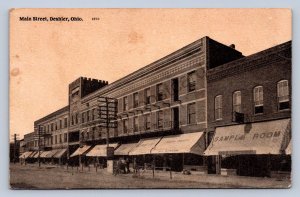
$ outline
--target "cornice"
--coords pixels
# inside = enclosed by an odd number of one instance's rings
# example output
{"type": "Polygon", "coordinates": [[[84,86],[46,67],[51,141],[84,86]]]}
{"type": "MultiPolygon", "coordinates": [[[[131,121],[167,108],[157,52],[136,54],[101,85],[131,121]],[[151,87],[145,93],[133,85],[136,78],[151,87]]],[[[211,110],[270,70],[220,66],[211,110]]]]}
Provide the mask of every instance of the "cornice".
{"type": "Polygon", "coordinates": [[[142,68],[116,81],[90,94],[83,98],[83,100],[88,100],[92,98],[96,95],[103,94],[107,93],[125,84],[127,84],[138,79],[150,74],[157,70],[164,68],[164,67],[179,61],[182,59],[204,50],[203,48],[204,37],[168,55],[142,68]]]}
{"type": "Polygon", "coordinates": [[[291,61],[291,58],[280,55],[281,53],[288,52],[288,51],[291,47],[291,41],[284,43],[249,56],[236,60],[208,70],[207,73],[207,78],[208,82],[224,78],[224,77],[229,76],[235,75],[240,73],[248,71],[261,67],[265,66],[281,61],[291,61]]]}

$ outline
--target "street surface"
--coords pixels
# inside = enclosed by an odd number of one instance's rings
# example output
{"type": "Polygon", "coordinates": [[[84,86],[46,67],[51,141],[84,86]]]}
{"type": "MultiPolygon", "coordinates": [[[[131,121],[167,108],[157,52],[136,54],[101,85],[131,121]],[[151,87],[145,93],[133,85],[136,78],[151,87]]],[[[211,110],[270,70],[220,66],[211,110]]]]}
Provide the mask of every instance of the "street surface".
{"type": "Polygon", "coordinates": [[[70,168],[42,164],[40,168],[35,164],[22,165],[18,164],[10,164],[10,180],[11,188],[16,189],[70,189],[74,188],[78,189],[105,188],[181,188],[288,188],[290,184],[290,179],[284,178],[270,178],[248,177],[233,176],[229,177],[217,175],[204,175],[192,173],[192,175],[184,175],[178,172],[172,172],[172,179],[170,179],[170,172],[157,171],[153,179],[152,171],[142,172],[140,176],[137,176],[133,174],[120,174],[115,176],[111,174],[107,173],[106,169],[100,169],[90,168],[85,167],[83,170],[69,167],[70,168]]]}

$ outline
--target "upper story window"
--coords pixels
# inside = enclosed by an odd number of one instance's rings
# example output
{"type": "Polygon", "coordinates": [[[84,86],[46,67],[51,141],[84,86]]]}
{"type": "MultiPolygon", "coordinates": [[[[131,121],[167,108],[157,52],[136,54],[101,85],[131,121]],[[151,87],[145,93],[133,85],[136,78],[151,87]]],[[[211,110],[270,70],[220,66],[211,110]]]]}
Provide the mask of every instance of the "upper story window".
{"type": "Polygon", "coordinates": [[[161,83],[162,84],[157,84],[156,88],[157,96],[157,101],[159,101],[163,100],[163,84],[161,83]]]}
{"type": "Polygon", "coordinates": [[[123,120],[123,133],[128,133],[128,119],[124,119],[126,120],[123,120]]]}
{"type": "Polygon", "coordinates": [[[215,106],[215,120],[221,120],[222,118],[222,95],[219,95],[215,97],[215,104],[214,102],[215,106]]]}
{"type": "Polygon", "coordinates": [[[87,123],[90,119],[90,111],[87,111],[87,123]]]}
{"type": "Polygon", "coordinates": [[[60,126],[60,129],[64,128],[63,127],[62,120],[59,120],[60,125],[59,123],[60,126]]]}
{"type": "Polygon", "coordinates": [[[135,108],[139,106],[139,97],[138,93],[134,93],[133,96],[133,107],[135,108]]]}
{"type": "Polygon", "coordinates": [[[95,109],[92,109],[92,118],[90,119],[95,120],[95,109]]]}
{"type": "Polygon", "coordinates": [[[148,104],[150,104],[150,100],[151,96],[150,88],[146,88],[148,89],[145,89],[145,102],[146,106],[148,104]]]}
{"type": "Polygon", "coordinates": [[[188,74],[188,92],[194,91],[196,88],[196,72],[194,71],[189,73],[188,74]]]}
{"type": "Polygon", "coordinates": [[[196,105],[195,103],[191,103],[187,105],[187,112],[188,124],[196,124],[196,105]]]}
{"type": "Polygon", "coordinates": [[[67,142],[67,133],[64,133],[64,142],[67,142]]]}
{"type": "Polygon", "coordinates": [[[64,118],[64,127],[66,128],[68,126],[68,122],[67,118],[64,118]]]}
{"type": "Polygon", "coordinates": [[[76,113],[75,118],[75,124],[78,124],[79,120],[79,119],[78,115],[79,117],[78,113],[76,113]]]}
{"type": "Polygon", "coordinates": [[[158,111],[157,114],[157,128],[162,128],[163,126],[163,111],[158,111]]]}
{"type": "Polygon", "coordinates": [[[81,120],[82,118],[81,122],[84,123],[85,121],[85,112],[83,112],[82,115],[81,120]]]}
{"type": "Polygon", "coordinates": [[[288,81],[289,80],[282,80],[277,83],[277,89],[278,105],[278,109],[280,110],[289,109],[290,107],[289,89],[288,81]]]}
{"type": "Polygon", "coordinates": [[[253,91],[254,101],[254,114],[264,113],[262,112],[264,111],[263,104],[263,86],[256,86],[253,91]]]}
{"type": "Polygon", "coordinates": [[[138,132],[139,129],[139,125],[138,116],[135,116],[133,120],[134,130],[134,132],[138,132]]]}
{"type": "Polygon", "coordinates": [[[233,101],[233,112],[241,112],[241,91],[235,91],[233,94],[233,99],[232,97],[233,101]]]}
{"type": "Polygon", "coordinates": [[[145,124],[145,130],[150,130],[151,128],[151,123],[150,114],[147,114],[144,116],[145,120],[144,118],[145,122],[144,120],[145,124]]]}
{"type": "Polygon", "coordinates": [[[128,110],[128,100],[127,96],[125,97],[123,97],[123,110],[126,111],[128,110]]]}

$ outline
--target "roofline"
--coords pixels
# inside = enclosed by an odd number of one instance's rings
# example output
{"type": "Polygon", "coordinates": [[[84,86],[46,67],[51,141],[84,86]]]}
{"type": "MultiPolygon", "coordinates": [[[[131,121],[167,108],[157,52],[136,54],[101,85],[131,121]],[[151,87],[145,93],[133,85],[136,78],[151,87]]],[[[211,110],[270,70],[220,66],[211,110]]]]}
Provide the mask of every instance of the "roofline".
{"type": "Polygon", "coordinates": [[[278,52],[283,51],[292,47],[291,46],[292,40],[285,42],[266,49],[242,58],[232,61],[214,68],[212,68],[207,71],[208,77],[208,81],[210,80],[209,77],[210,76],[216,75],[220,73],[224,73],[225,70],[228,70],[240,65],[246,64],[252,61],[254,61],[260,59],[265,56],[271,55],[278,52]]]}

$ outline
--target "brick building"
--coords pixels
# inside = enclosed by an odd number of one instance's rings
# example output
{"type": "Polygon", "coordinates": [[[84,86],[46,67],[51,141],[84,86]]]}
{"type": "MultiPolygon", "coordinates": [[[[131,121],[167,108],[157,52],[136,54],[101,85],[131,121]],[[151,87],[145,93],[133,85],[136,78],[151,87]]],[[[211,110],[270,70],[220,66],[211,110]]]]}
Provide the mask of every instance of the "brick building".
{"type": "MultiPolygon", "coordinates": [[[[80,77],[69,85],[69,102],[67,106],[36,121],[34,127],[42,129],[45,140],[44,150],[52,150],[64,149],[68,151],[67,157],[72,160],[85,155],[88,151],[98,153],[93,155],[102,155],[96,149],[97,145],[103,145],[109,142],[116,149],[119,156],[134,157],[149,163],[153,158],[151,151],[157,153],[157,165],[164,165],[169,162],[165,157],[171,155],[179,167],[175,170],[182,170],[185,163],[190,165],[207,166],[206,160],[202,153],[208,145],[212,136],[207,134],[215,131],[217,126],[232,125],[232,111],[230,98],[226,94],[239,89],[242,93],[242,111],[245,118],[251,118],[251,121],[261,121],[290,116],[290,110],[283,110],[278,113],[274,113],[274,105],[278,106],[276,96],[266,91],[265,97],[272,105],[263,103],[264,114],[257,116],[249,116],[254,108],[251,95],[253,86],[265,86],[276,92],[276,82],[286,79],[290,84],[290,70],[286,69],[284,65],[290,69],[290,62],[284,48],[288,49],[289,43],[284,44],[248,57],[244,57],[241,52],[237,51],[233,45],[227,46],[213,40],[208,37],[204,37],[116,81],[110,84],[105,81],[80,77]],[[111,128],[107,131],[102,122],[102,107],[104,98],[114,99],[112,108],[116,111],[116,116],[110,119],[111,128]],[[218,109],[222,111],[222,121],[215,121],[215,115],[214,100],[217,93],[224,96],[224,105],[218,109]],[[172,148],[177,146],[178,150],[159,150],[159,147],[166,147],[166,143],[172,143],[172,148]],[[187,145],[195,133],[199,134],[194,144],[187,145]],[[271,73],[275,68],[282,73],[275,76],[271,73]],[[202,146],[198,151],[192,151],[194,145],[202,146]],[[268,85],[275,82],[275,88],[268,85]],[[249,100],[244,100],[248,94],[249,100]],[[269,66],[260,66],[267,63],[269,66]],[[186,145],[182,143],[185,138],[186,145]]],[[[215,165],[212,160],[217,159],[208,159],[208,165],[215,165]]],[[[260,105],[257,110],[262,110],[260,105]]],[[[283,108],[287,105],[283,103],[283,108]]]]}
{"type": "MultiPolygon", "coordinates": [[[[281,127],[289,130],[285,139],[286,143],[290,141],[291,96],[291,42],[287,42],[271,48],[209,70],[207,74],[208,94],[208,129],[210,141],[214,133],[223,130],[224,136],[231,135],[230,130],[238,130],[241,125],[246,126],[240,133],[247,132],[251,135],[251,128],[256,126],[265,132],[270,131],[270,137],[258,133],[260,138],[265,138],[263,143],[273,143],[268,140],[276,140],[271,135],[272,131],[280,131],[275,125],[280,122],[281,127]],[[248,126],[250,131],[246,131],[248,126]]],[[[270,156],[256,156],[257,153],[242,152],[236,153],[232,152],[225,154],[233,156],[230,161],[230,157],[223,160],[224,165],[221,165],[222,161],[221,157],[212,160],[210,166],[212,171],[220,172],[220,167],[233,168],[237,168],[237,173],[244,175],[248,175],[261,174],[261,176],[267,175],[260,171],[268,171],[262,168],[266,167],[270,156]],[[217,169],[213,168],[217,162],[217,169]],[[241,163],[237,163],[239,159],[241,163]]],[[[252,143],[253,149],[257,152],[261,152],[260,155],[268,155],[269,151],[255,140],[255,136],[253,136],[252,143]]],[[[218,135],[214,135],[214,140],[210,148],[214,147],[218,150],[218,135]]],[[[277,160],[278,165],[273,165],[273,170],[280,170],[279,162],[280,158],[272,157],[271,160],[277,160]]],[[[232,140],[228,140],[228,147],[234,147],[235,145],[232,140]]],[[[226,147],[220,147],[220,151],[226,152],[226,147]]],[[[237,148],[233,151],[241,151],[236,143],[237,148]]],[[[284,146],[278,151],[284,151],[284,146]]],[[[288,167],[281,167],[290,169],[290,162],[288,167]]],[[[275,150],[277,146],[271,147],[275,150]]],[[[282,130],[282,135],[286,134],[282,130]]]]}

